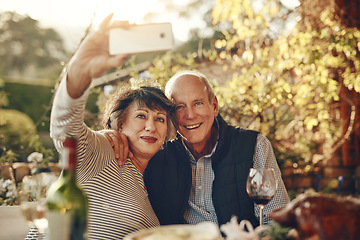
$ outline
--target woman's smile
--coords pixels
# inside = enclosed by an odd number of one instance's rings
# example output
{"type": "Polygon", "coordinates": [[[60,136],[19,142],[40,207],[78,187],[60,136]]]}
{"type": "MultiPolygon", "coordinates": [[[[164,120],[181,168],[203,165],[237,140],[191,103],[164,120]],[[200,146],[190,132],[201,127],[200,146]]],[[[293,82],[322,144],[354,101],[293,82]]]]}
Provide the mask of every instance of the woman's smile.
{"type": "Polygon", "coordinates": [[[142,140],[148,143],[155,143],[158,139],[155,137],[147,136],[144,136],[140,137],[142,140]]]}

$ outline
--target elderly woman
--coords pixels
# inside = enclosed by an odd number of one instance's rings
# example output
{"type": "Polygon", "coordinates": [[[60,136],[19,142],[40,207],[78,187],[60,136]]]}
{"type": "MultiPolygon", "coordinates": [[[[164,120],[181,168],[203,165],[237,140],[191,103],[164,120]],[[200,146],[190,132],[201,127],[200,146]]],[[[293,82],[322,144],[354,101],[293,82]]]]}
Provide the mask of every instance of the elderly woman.
{"type": "Polygon", "coordinates": [[[76,54],[70,62],[66,76],[61,82],[55,96],[52,108],[50,134],[57,149],[61,150],[64,136],[72,136],[78,139],[78,160],[76,172],[78,180],[84,188],[89,200],[89,212],[88,233],[89,239],[121,239],[127,234],[136,230],[158,226],[159,222],[150,204],[142,175],[150,159],[170,137],[175,132],[174,125],[173,105],[159,88],[151,87],[142,87],[118,92],[109,100],[103,120],[105,128],[119,131],[123,137],[127,139],[128,146],[123,146],[123,155],[128,156],[128,148],[131,153],[124,164],[119,167],[111,145],[104,135],[91,130],[84,124],[83,119],[85,104],[88,96],[91,79],[98,76],[110,68],[121,65],[124,60],[124,56],[109,56],[107,45],[108,38],[105,34],[109,27],[116,25],[116,21],[110,24],[111,15],[101,25],[100,30],[86,38],[76,54]]]}

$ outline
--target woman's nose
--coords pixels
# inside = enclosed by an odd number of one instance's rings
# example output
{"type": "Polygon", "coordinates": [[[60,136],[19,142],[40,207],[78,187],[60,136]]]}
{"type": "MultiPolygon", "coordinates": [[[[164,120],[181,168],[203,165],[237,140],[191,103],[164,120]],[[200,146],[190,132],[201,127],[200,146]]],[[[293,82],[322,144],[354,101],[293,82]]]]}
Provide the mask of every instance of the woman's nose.
{"type": "Polygon", "coordinates": [[[146,122],[145,130],[147,131],[154,132],[156,128],[156,127],[153,120],[152,119],[148,119],[146,122]]]}

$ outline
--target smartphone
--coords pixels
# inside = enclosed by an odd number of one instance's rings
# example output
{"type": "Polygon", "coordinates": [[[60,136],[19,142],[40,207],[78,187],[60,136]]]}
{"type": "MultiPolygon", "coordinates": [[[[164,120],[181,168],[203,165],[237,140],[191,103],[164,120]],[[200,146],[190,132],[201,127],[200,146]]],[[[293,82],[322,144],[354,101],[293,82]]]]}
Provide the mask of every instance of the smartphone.
{"type": "Polygon", "coordinates": [[[135,25],[128,29],[116,28],[110,29],[109,34],[109,52],[111,55],[122,54],[127,54],[142,53],[162,51],[171,50],[174,45],[174,38],[171,23],[155,23],[151,24],[135,25]]]}

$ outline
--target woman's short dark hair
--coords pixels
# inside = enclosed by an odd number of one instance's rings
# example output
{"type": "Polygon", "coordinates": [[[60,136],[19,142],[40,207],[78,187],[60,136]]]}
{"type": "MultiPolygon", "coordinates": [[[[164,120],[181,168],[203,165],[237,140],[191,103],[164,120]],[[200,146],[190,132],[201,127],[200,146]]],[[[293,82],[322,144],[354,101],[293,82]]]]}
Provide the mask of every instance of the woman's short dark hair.
{"type": "Polygon", "coordinates": [[[175,116],[174,105],[172,101],[167,98],[162,90],[156,87],[148,86],[141,86],[141,87],[122,89],[115,92],[109,99],[106,104],[103,116],[103,124],[105,129],[109,129],[118,130],[119,126],[119,123],[123,122],[126,117],[128,113],[128,109],[131,104],[135,102],[139,104],[139,106],[144,106],[152,110],[156,109],[159,110],[165,110],[167,114],[167,135],[166,140],[170,140],[175,137],[176,129],[176,120],[175,116]]]}

